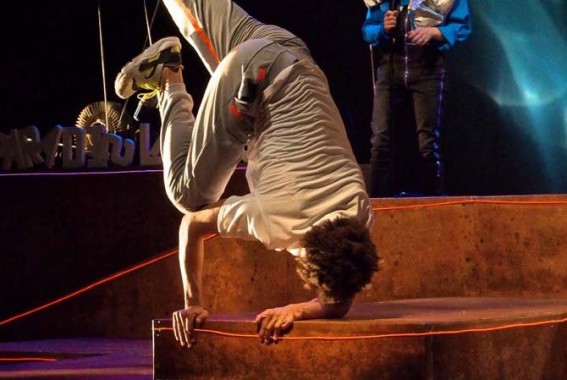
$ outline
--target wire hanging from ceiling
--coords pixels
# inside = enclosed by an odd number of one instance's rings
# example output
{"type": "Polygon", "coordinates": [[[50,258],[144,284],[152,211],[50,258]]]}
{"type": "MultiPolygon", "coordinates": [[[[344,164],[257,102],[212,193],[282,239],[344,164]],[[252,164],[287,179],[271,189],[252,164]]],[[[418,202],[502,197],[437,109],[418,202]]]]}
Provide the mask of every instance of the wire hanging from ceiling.
{"type": "MultiPolygon", "coordinates": [[[[142,47],[142,51],[148,46],[152,44],[151,30],[153,26],[161,0],[157,0],[156,5],[153,12],[151,20],[148,17],[148,8],[146,0],[144,0],[144,12],[146,25],[147,33],[144,43],[142,47]]],[[[143,105],[142,101],[140,100],[134,113],[133,116],[136,121],[140,121],[138,117],[143,105]]],[[[128,102],[128,98],[125,102],[123,109],[123,114],[125,109],[128,102]]]]}
{"type": "Polygon", "coordinates": [[[108,110],[107,92],[106,85],[106,78],[105,61],[103,39],[102,27],[101,4],[101,0],[98,0],[98,16],[99,38],[100,49],[101,61],[102,77],[103,89],[103,98],[105,106],[105,124],[108,128],[109,125],[108,110]]]}
{"type": "MultiPolygon", "coordinates": [[[[106,83],[106,61],[104,51],[104,43],[102,23],[102,19],[101,0],[98,0],[98,19],[99,39],[101,62],[103,89],[103,99],[105,106],[105,124],[108,129],[109,123],[108,110],[108,97],[106,83]]],[[[144,43],[142,47],[142,51],[148,46],[152,44],[151,30],[153,26],[161,1],[162,0],[157,0],[151,19],[149,17],[147,0],[144,0],[143,4],[144,8],[145,24],[147,32],[144,43]]],[[[122,108],[118,122],[119,126],[123,121],[127,105],[129,99],[126,99],[122,108]]],[[[138,115],[143,104],[140,101],[134,115],[134,119],[138,120],[138,115]]]]}

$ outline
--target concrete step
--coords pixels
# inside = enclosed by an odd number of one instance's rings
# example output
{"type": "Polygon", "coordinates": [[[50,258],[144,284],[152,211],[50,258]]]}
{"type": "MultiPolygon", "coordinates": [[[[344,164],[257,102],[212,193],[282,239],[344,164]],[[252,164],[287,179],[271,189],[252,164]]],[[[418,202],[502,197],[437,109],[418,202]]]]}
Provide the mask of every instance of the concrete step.
{"type": "Polygon", "coordinates": [[[567,378],[567,299],[547,299],[504,297],[444,297],[388,301],[356,304],[344,319],[297,321],[293,330],[278,343],[267,346],[259,343],[253,323],[254,313],[217,314],[211,317],[202,330],[197,331],[197,344],[190,349],[181,348],[174,339],[170,319],[153,320],[154,379],[331,379],[335,380],[372,379],[513,379],[534,380],[567,378]]]}
{"type": "MultiPolygon", "coordinates": [[[[567,196],[532,196],[528,197],[465,197],[390,199],[373,199],[376,218],[372,233],[381,259],[381,269],[374,277],[370,288],[358,294],[354,302],[372,302],[390,300],[439,297],[522,296],[567,298],[567,196]]],[[[316,295],[305,290],[295,270],[295,263],[292,255],[267,250],[260,243],[218,237],[206,242],[206,257],[204,276],[206,305],[218,313],[254,311],[286,303],[303,301],[316,295]]],[[[178,279],[178,266],[176,258],[172,258],[164,272],[167,279],[178,279]]]]}
{"type": "MultiPolygon", "coordinates": [[[[0,241],[0,252],[5,252],[0,267],[0,297],[3,301],[1,321],[42,305],[112,275],[114,279],[65,301],[0,327],[0,339],[13,339],[92,335],[128,338],[149,338],[151,319],[169,317],[181,304],[183,299],[176,253],[176,232],[180,214],[158,193],[163,192],[160,173],[131,174],[105,176],[37,177],[17,177],[2,205],[13,225],[4,225],[6,233],[0,241]],[[151,265],[114,277],[117,271],[150,261],[151,265]],[[93,191],[100,195],[101,205],[90,200],[93,191]],[[133,194],[129,184],[145,190],[133,194]],[[25,220],[39,220],[37,224],[23,226],[25,220]],[[56,223],[44,215],[52,215],[56,208],[56,223]],[[41,196],[33,196],[37,187],[42,187],[41,196]],[[68,315],[73,315],[73,323],[68,323],[68,315]],[[162,256],[165,249],[173,254],[162,256]]],[[[517,296],[567,298],[567,194],[522,196],[372,199],[376,220],[372,233],[382,259],[381,271],[374,277],[371,288],[358,295],[355,302],[372,302],[403,299],[441,297],[517,296]]],[[[295,271],[295,264],[291,255],[266,250],[260,243],[218,238],[206,242],[205,278],[207,306],[216,313],[253,312],[285,303],[303,301],[315,295],[304,289],[295,271]]]]}

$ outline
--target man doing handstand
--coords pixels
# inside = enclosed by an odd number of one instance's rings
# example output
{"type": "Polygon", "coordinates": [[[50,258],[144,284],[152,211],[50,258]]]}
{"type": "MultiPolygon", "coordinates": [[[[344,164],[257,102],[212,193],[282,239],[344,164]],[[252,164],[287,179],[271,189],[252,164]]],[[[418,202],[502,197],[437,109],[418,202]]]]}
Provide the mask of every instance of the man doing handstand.
{"type": "Polygon", "coordinates": [[[216,233],[222,237],[261,241],[268,249],[289,251],[296,257],[297,271],[307,286],[317,290],[318,297],[310,301],[264,310],[255,319],[261,343],[270,344],[291,328],[295,320],[342,317],[350,309],[354,296],[370,283],[372,276],[378,269],[376,249],[369,232],[373,221],[373,213],[360,169],[355,159],[339,112],[331,96],[326,77],[313,60],[305,43],[283,28],[258,22],[230,0],[163,0],[184,38],[195,48],[211,75],[196,117],[192,113],[193,101],[183,82],[180,40],[175,37],[167,37],[156,42],[122,68],[115,81],[115,90],[120,97],[127,98],[139,91],[142,98],[157,95],[161,120],[160,144],[166,193],[173,204],[184,214],[179,229],[179,256],[184,292],[184,308],[173,313],[173,325],[176,338],[182,346],[190,347],[195,341],[194,329],[202,326],[209,314],[203,296],[204,238],[216,233]],[[219,200],[245,150],[247,157],[246,176],[251,193],[219,200]]]}

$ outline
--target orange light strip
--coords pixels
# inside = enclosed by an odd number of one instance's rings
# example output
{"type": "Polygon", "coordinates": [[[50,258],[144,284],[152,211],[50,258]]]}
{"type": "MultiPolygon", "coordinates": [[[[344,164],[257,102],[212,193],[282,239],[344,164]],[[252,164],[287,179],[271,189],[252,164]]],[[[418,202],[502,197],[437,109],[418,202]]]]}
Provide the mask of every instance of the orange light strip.
{"type": "MultiPolygon", "coordinates": [[[[546,325],[559,324],[567,322],[567,318],[536,322],[511,324],[486,328],[476,328],[457,330],[435,331],[416,333],[397,333],[355,336],[335,336],[331,337],[327,336],[284,336],[276,338],[279,340],[325,340],[329,341],[344,340],[363,340],[389,338],[408,337],[417,337],[447,335],[454,335],[466,333],[482,333],[510,329],[515,328],[532,327],[546,325]]],[[[259,339],[258,335],[250,334],[243,334],[229,333],[215,330],[201,329],[196,329],[193,331],[216,335],[239,338],[250,338],[259,339]]],[[[173,328],[154,328],[154,331],[173,331],[173,328]]]]}
{"type": "Polygon", "coordinates": [[[9,318],[2,321],[0,321],[0,327],[19,319],[47,308],[63,302],[64,301],[87,291],[137,270],[143,268],[178,253],[177,249],[165,253],[157,257],[146,262],[142,263],[118,273],[98,281],[74,292],[43,305],[9,318]]]}
{"type": "MultiPolygon", "coordinates": [[[[153,259],[151,259],[146,262],[142,263],[120,272],[98,281],[81,289],[43,305],[4,320],[0,322],[0,326],[2,326],[19,319],[60,303],[75,296],[79,295],[87,291],[137,270],[155,263],[178,253],[178,249],[174,249],[164,253],[153,259]]],[[[218,232],[217,234],[212,234],[203,239],[206,241],[218,236],[218,232]]]]}
{"type": "Polygon", "coordinates": [[[54,362],[58,360],[54,358],[46,358],[34,357],[8,358],[4,358],[0,357],[0,362],[27,362],[31,361],[38,362],[54,362]]]}
{"type": "MultiPolygon", "coordinates": [[[[178,249],[174,249],[144,263],[135,266],[131,268],[108,277],[46,304],[43,305],[1,321],[0,320],[0,327],[7,324],[65,301],[73,297],[120,277],[147,266],[178,253],[178,249]]],[[[372,209],[376,211],[405,210],[457,205],[480,203],[485,204],[522,205],[567,205],[567,201],[507,201],[485,200],[478,200],[470,199],[466,200],[439,202],[427,204],[383,207],[376,207],[372,209]]],[[[204,240],[208,240],[219,235],[215,233],[204,240]]]]}
{"type": "Polygon", "coordinates": [[[480,200],[470,199],[468,200],[464,200],[440,202],[425,204],[393,206],[377,207],[373,207],[374,212],[375,211],[406,210],[415,209],[429,208],[454,205],[477,204],[513,205],[567,205],[567,201],[513,201],[491,200],[480,200]]]}

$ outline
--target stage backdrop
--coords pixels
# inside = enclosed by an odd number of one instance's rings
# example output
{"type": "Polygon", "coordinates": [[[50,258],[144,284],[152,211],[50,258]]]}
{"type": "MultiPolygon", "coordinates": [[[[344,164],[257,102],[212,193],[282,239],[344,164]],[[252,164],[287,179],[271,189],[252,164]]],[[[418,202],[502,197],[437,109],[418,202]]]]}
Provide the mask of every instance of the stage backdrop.
{"type": "MultiPolygon", "coordinates": [[[[446,125],[444,133],[448,194],[457,195],[567,193],[567,69],[567,2],[530,0],[520,2],[483,0],[469,1],[472,13],[473,31],[470,39],[454,49],[448,57],[450,79],[446,125]]],[[[0,105],[0,133],[33,125],[45,134],[57,125],[73,127],[80,112],[89,104],[105,99],[124,104],[113,92],[113,80],[121,66],[142,50],[147,37],[144,4],[148,6],[148,19],[154,19],[151,31],[152,40],[179,33],[163,6],[158,7],[153,18],[157,0],[131,2],[126,0],[98,1],[66,2],[65,3],[21,2],[12,4],[14,17],[7,17],[0,27],[6,38],[4,50],[12,53],[2,63],[4,97],[0,105]],[[100,20],[97,11],[98,3],[101,10],[100,20]]],[[[368,162],[372,89],[369,47],[363,42],[360,29],[367,9],[362,1],[242,0],[238,3],[263,22],[280,24],[303,38],[309,45],[316,59],[327,74],[333,95],[342,113],[357,157],[362,164],[368,162]]],[[[209,75],[187,43],[183,51],[186,81],[198,104],[209,75]]],[[[155,112],[143,111],[139,118],[157,127],[155,112]]],[[[134,112],[136,101],[126,103],[127,111],[134,112]]]]}

